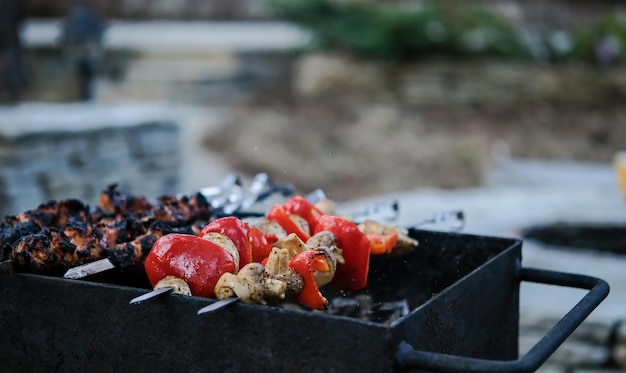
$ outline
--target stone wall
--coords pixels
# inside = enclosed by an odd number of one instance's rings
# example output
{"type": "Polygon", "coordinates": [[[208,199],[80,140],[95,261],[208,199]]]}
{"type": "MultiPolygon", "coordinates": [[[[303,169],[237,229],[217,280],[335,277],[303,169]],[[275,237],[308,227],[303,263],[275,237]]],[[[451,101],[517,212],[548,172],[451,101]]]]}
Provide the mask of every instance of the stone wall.
{"type": "Polygon", "coordinates": [[[541,104],[564,105],[589,108],[606,107],[623,101],[626,97],[626,67],[601,68],[587,65],[548,65],[488,60],[466,61],[438,60],[428,60],[417,63],[398,65],[387,65],[383,63],[366,62],[336,55],[313,55],[304,56],[295,66],[294,86],[298,95],[312,96],[337,95],[348,93],[391,98],[400,105],[421,109],[431,107],[458,107],[511,108],[541,104]]]}
{"type": "MultiPolygon", "coordinates": [[[[118,0],[114,1],[106,0],[89,0],[83,2],[88,4],[105,18],[132,19],[213,19],[217,20],[230,19],[251,19],[266,18],[270,15],[264,1],[252,0],[231,0],[227,1],[217,0],[118,0]]],[[[25,5],[25,12],[33,17],[55,18],[62,17],[77,2],[73,0],[29,0],[25,5]]]]}
{"type": "MultiPolygon", "coordinates": [[[[225,19],[234,20],[265,19],[273,17],[271,10],[263,0],[231,0],[227,1],[215,0],[84,0],[106,18],[137,19],[225,19]]],[[[547,3],[541,0],[481,0],[473,3],[483,3],[498,10],[513,21],[539,27],[550,25],[563,28],[589,21],[599,15],[609,12],[623,10],[623,4],[615,1],[554,0],[547,3]]],[[[43,18],[60,17],[67,13],[69,8],[77,2],[74,0],[29,0],[24,3],[26,15],[43,18]]],[[[423,2],[418,0],[368,0],[390,3],[408,3],[423,2]]],[[[460,5],[465,5],[464,1],[448,0],[444,2],[451,8],[460,5]]]]}
{"type": "Polygon", "coordinates": [[[178,190],[180,158],[178,135],[178,126],[169,119],[164,111],[154,107],[132,106],[113,106],[89,104],[26,104],[15,107],[0,108],[0,211],[2,215],[36,208],[40,203],[51,199],[78,198],[94,206],[98,200],[99,193],[112,183],[118,183],[122,190],[153,197],[178,190]]]}

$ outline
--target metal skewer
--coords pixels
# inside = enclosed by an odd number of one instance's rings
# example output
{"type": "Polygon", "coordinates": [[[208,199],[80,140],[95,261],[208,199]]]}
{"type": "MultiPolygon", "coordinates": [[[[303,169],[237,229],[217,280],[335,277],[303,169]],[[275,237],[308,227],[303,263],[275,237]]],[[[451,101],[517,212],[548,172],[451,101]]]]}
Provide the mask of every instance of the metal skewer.
{"type": "Polygon", "coordinates": [[[236,302],[240,299],[236,297],[232,298],[228,298],[223,300],[216,301],[207,306],[204,307],[198,310],[197,313],[198,315],[206,313],[213,312],[226,306],[236,302]]]}
{"type": "Polygon", "coordinates": [[[107,258],[105,258],[90,263],[75,267],[71,268],[65,273],[63,277],[67,279],[78,279],[86,277],[95,274],[103,272],[115,268],[114,264],[107,258]]]}
{"type": "Polygon", "coordinates": [[[368,219],[382,220],[387,221],[393,221],[397,220],[399,213],[399,203],[397,199],[392,199],[376,203],[366,206],[364,210],[348,214],[353,218],[356,223],[362,222],[368,219]]]}
{"type": "Polygon", "coordinates": [[[153,290],[140,296],[134,298],[128,303],[131,304],[137,304],[152,299],[161,295],[167,294],[173,291],[176,288],[173,286],[167,286],[169,287],[158,288],[160,289],[153,290]]]}
{"type": "Polygon", "coordinates": [[[452,210],[438,213],[427,219],[421,221],[412,226],[416,228],[426,225],[443,223],[444,222],[453,221],[453,224],[451,228],[452,231],[459,231],[463,229],[465,225],[465,216],[464,211],[460,210],[452,210]]]}

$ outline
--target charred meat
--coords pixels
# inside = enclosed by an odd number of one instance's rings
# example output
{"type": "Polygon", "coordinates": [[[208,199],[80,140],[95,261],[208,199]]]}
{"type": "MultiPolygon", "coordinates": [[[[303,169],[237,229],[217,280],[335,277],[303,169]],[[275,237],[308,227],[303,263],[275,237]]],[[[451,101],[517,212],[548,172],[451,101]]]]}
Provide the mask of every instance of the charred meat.
{"type": "Polygon", "coordinates": [[[172,233],[198,234],[201,230],[212,218],[212,207],[206,198],[200,193],[190,196],[177,197],[173,195],[162,196],[153,204],[143,196],[124,194],[113,184],[100,193],[99,205],[92,212],[87,205],[76,199],[46,202],[35,209],[6,217],[0,224],[0,243],[2,260],[16,259],[21,266],[36,272],[65,269],[107,257],[120,268],[132,267],[142,262],[156,240],[165,234],[172,233]]]}

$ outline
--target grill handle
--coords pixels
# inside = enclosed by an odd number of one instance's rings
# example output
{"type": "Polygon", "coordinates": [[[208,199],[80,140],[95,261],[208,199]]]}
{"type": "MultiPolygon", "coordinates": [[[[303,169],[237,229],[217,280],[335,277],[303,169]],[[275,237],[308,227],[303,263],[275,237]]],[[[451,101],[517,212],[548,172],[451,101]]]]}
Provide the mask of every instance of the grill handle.
{"type": "Polygon", "coordinates": [[[397,365],[400,370],[418,369],[445,372],[535,372],[608,295],[610,287],[606,281],[590,276],[552,271],[532,268],[520,268],[520,280],[549,285],[565,286],[590,290],[581,300],[520,359],[507,361],[480,359],[440,353],[416,350],[403,340],[399,345],[395,357],[397,365]]]}

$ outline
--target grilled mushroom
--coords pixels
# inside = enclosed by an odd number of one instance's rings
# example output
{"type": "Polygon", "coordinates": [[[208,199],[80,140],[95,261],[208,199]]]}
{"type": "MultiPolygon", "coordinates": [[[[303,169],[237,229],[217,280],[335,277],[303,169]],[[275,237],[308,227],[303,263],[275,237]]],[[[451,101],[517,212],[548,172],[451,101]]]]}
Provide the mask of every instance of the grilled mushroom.
{"type": "Polygon", "coordinates": [[[310,250],[319,250],[323,251],[326,260],[328,264],[329,270],[324,272],[316,271],[314,273],[314,277],[318,286],[321,287],[331,282],[335,274],[337,266],[342,264],[345,262],[342,254],[342,250],[338,247],[336,235],[329,231],[322,231],[311,237],[306,243],[306,247],[310,250]]]}
{"type": "Polygon", "coordinates": [[[237,275],[226,273],[221,276],[216,285],[215,290],[215,294],[217,299],[225,299],[235,295],[242,301],[246,303],[259,304],[267,304],[268,300],[279,299],[284,299],[287,289],[287,285],[285,281],[278,280],[266,275],[264,266],[259,263],[249,263],[242,268],[237,275]]]}
{"type": "Polygon", "coordinates": [[[254,224],[254,227],[266,233],[277,237],[279,240],[285,237],[287,234],[282,226],[276,222],[268,220],[261,220],[254,224]]]}
{"type": "Polygon", "coordinates": [[[218,299],[224,299],[236,296],[246,303],[250,303],[265,304],[270,301],[276,300],[280,300],[297,296],[302,290],[303,286],[303,279],[289,267],[289,249],[284,249],[274,248],[269,256],[265,267],[259,263],[252,263],[248,264],[241,269],[237,275],[226,273],[218,280],[215,289],[215,294],[218,299]]]}
{"type": "Polygon", "coordinates": [[[153,289],[156,290],[161,288],[173,286],[174,288],[173,293],[191,296],[191,290],[188,284],[182,279],[178,277],[169,275],[163,278],[163,279],[156,283],[153,289]]]}
{"type": "Polygon", "coordinates": [[[285,298],[292,298],[298,295],[303,290],[303,281],[302,277],[293,271],[288,265],[290,257],[289,250],[285,249],[274,248],[268,258],[265,268],[265,272],[268,277],[285,282],[287,286],[285,298]]]}

